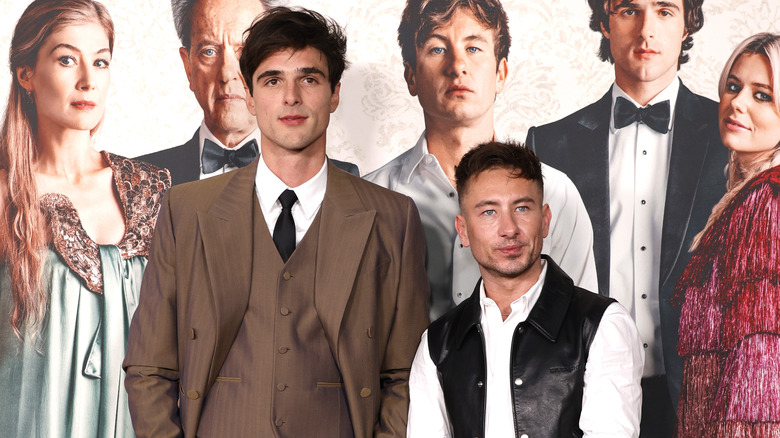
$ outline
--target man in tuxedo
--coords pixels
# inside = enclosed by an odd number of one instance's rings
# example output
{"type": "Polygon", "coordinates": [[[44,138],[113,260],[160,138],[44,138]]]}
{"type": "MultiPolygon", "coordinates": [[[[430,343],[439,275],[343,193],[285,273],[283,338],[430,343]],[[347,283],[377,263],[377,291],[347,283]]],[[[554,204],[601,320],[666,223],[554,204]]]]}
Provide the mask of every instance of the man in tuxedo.
{"type": "Polygon", "coordinates": [[[628,309],[637,323],[646,353],[643,387],[642,437],[672,436],[682,375],[682,362],[677,353],[679,308],[673,308],[670,302],[677,279],[689,260],[688,250],[695,235],[702,230],[713,206],[725,191],[724,169],[728,154],[718,138],[717,103],[689,91],[676,76],[679,66],[688,60],[687,52],[693,45],[692,35],[703,25],[702,0],[588,0],[592,11],[590,28],[603,34],[599,56],[614,64],[615,83],[600,100],[556,122],[528,130],[527,145],[535,149],[541,159],[565,172],[574,182],[581,193],[594,227],[594,245],[600,292],[616,299],[628,309]]]}
{"type": "MultiPolygon", "coordinates": [[[[503,89],[509,70],[507,60],[511,41],[506,14],[499,0],[408,0],[398,30],[398,37],[404,63],[404,75],[410,94],[417,97],[423,110],[425,129],[415,146],[364,178],[370,181],[412,197],[420,210],[427,247],[426,267],[432,294],[430,313],[432,321],[468,298],[479,275],[478,266],[469,248],[461,244],[454,226],[455,218],[459,211],[458,196],[454,187],[454,168],[464,154],[478,144],[502,136],[495,132],[493,114],[496,97],[503,89]]],[[[585,207],[573,183],[562,173],[544,164],[545,202],[550,205],[553,218],[543,251],[564,268],[579,286],[592,290],[597,288],[596,272],[592,246],[592,230],[585,207]]]]}
{"type": "Polygon", "coordinates": [[[400,436],[404,434],[408,409],[408,375],[419,337],[428,324],[426,304],[429,291],[424,269],[424,243],[418,214],[412,199],[364,181],[336,167],[326,159],[326,128],[339,102],[340,78],[346,64],[346,38],[337,23],[306,9],[273,8],[250,28],[240,62],[260,131],[260,157],[244,168],[208,179],[173,187],[158,219],[137,312],[132,320],[125,363],[127,393],[136,434],[140,437],[182,436],[189,437],[325,436],[340,437],[400,436]]]}
{"type": "MultiPolygon", "coordinates": [[[[171,0],[174,22],[182,46],[179,51],[190,87],[203,111],[204,120],[191,139],[182,145],[138,157],[142,160],[169,169],[174,184],[202,179],[247,165],[258,155],[260,135],[255,118],[248,110],[246,100],[247,95],[239,68],[239,58],[243,44],[243,33],[260,13],[273,6],[274,0],[171,0]]],[[[333,160],[336,165],[356,175],[359,169],[353,164],[333,160]]]]}

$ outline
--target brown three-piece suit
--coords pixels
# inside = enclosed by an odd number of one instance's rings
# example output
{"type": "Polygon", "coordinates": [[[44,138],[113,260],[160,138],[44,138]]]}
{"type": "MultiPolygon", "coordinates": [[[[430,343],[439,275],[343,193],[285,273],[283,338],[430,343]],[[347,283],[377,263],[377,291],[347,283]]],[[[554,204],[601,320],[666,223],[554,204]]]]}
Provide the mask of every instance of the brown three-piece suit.
{"type": "Polygon", "coordinates": [[[286,264],[277,252],[254,192],[257,161],[245,168],[206,180],[173,187],[159,216],[137,310],[132,322],[124,367],[133,423],[138,437],[332,436],[336,437],[405,436],[409,369],[422,332],[427,326],[428,285],[424,269],[424,239],[416,207],[410,199],[354,177],[329,164],[326,193],[316,218],[286,264]]]}

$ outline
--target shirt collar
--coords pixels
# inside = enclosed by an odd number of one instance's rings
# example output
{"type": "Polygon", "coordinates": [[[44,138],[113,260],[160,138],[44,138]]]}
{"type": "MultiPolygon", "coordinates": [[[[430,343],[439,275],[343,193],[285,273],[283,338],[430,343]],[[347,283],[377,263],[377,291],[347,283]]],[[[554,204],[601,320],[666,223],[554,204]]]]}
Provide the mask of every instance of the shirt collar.
{"type": "MultiPolygon", "coordinates": [[[[665,88],[653,98],[648,103],[646,106],[652,105],[669,99],[670,107],[670,118],[669,131],[673,128],[676,103],[681,82],[676,75],[675,79],[665,88]]],[[[642,107],[631,97],[614,82],[612,89],[612,104],[610,114],[610,130],[612,134],[616,131],[614,123],[614,107],[617,97],[623,97],[637,107],[642,107]]]]}
{"type": "Polygon", "coordinates": [[[303,213],[307,217],[312,217],[318,210],[323,200],[327,186],[328,166],[328,160],[326,159],[318,173],[313,177],[297,187],[289,187],[270,170],[264,160],[261,153],[258,163],[255,183],[257,187],[262,187],[262,190],[258,190],[258,197],[263,211],[270,211],[273,205],[278,202],[278,198],[284,190],[289,189],[294,190],[303,213]]]}
{"type": "MultiPolygon", "coordinates": [[[[226,146],[212,133],[203,120],[199,129],[199,157],[202,155],[205,138],[210,140],[220,147],[227,150],[231,149],[226,146]]],[[[242,147],[243,145],[252,140],[256,140],[259,149],[260,141],[260,132],[258,128],[255,128],[246,138],[242,140],[236,148],[242,147]]]]}
{"type": "MultiPolygon", "coordinates": [[[[547,270],[547,264],[545,259],[541,257],[540,261],[542,266],[542,270],[536,282],[525,294],[513,301],[510,305],[512,310],[510,316],[514,314],[518,311],[524,313],[523,320],[528,316],[538,300],[545,281],[547,270]]],[[[495,305],[494,301],[486,296],[484,285],[484,281],[480,281],[479,293],[480,295],[480,306],[483,317],[485,313],[485,307],[488,305],[495,305]]]]}

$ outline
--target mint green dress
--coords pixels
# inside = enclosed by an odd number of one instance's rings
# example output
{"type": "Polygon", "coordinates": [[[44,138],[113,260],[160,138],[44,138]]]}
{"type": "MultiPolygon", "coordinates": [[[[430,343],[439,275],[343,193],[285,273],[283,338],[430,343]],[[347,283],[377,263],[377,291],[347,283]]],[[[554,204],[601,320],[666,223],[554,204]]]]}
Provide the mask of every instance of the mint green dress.
{"type": "Polygon", "coordinates": [[[122,368],[130,321],[137,305],[142,275],[147,262],[148,248],[161,200],[170,185],[168,172],[138,161],[124,158],[103,152],[103,156],[112,168],[117,191],[124,210],[126,233],[118,245],[98,245],[87,236],[70,201],[61,194],[46,194],[41,199],[42,210],[47,214],[54,238],[50,247],[46,250],[42,284],[47,293],[47,313],[38,331],[26,330],[21,341],[9,325],[13,304],[7,267],[0,264],[0,437],[39,438],[134,437],[124,385],[124,372],[122,368]]]}

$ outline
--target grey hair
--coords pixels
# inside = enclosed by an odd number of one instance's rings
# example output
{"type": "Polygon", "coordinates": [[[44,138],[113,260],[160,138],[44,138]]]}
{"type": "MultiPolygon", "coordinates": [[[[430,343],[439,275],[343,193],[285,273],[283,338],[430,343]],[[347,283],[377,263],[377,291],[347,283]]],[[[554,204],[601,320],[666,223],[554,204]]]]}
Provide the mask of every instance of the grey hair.
{"type": "MultiPolygon", "coordinates": [[[[196,3],[199,0],[171,0],[171,6],[174,24],[178,36],[184,48],[188,50],[190,49],[191,42],[192,12],[196,3]]],[[[287,4],[287,0],[257,0],[267,9],[287,4]]]]}

